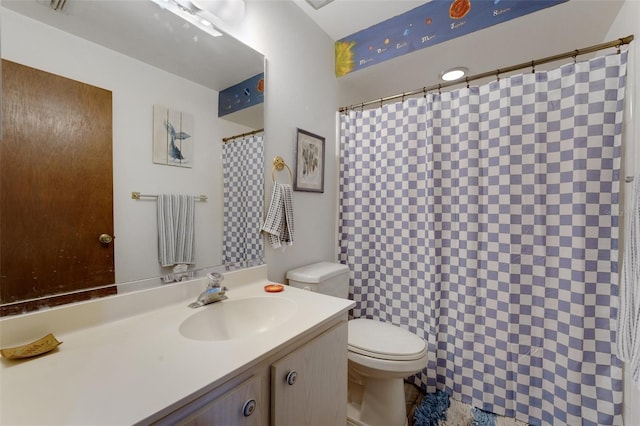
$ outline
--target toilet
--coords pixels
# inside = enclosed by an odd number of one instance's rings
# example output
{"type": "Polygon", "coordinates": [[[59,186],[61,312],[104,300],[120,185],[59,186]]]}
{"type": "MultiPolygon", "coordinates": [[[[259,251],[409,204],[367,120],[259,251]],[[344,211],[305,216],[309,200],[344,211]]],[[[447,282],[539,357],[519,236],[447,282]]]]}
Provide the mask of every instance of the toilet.
{"type": "MultiPolygon", "coordinates": [[[[407,424],[403,379],[424,369],[427,363],[427,350],[425,341],[409,331],[389,323],[370,319],[353,319],[348,322],[348,425],[365,426],[402,426],[407,424]]],[[[320,262],[289,271],[287,277],[290,286],[304,289],[335,297],[348,298],[349,268],[345,265],[327,262],[320,262]]]]}

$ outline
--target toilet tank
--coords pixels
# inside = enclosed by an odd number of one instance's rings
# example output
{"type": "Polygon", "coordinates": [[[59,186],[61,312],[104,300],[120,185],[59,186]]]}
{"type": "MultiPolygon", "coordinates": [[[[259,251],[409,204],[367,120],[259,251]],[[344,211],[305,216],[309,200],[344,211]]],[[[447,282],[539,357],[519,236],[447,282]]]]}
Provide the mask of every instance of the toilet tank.
{"type": "Polygon", "coordinates": [[[342,264],[329,262],[320,262],[292,270],[287,273],[287,278],[290,286],[304,289],[340,298],[347,299],[348,297],[350,271],[348,266],[342,264]]]}

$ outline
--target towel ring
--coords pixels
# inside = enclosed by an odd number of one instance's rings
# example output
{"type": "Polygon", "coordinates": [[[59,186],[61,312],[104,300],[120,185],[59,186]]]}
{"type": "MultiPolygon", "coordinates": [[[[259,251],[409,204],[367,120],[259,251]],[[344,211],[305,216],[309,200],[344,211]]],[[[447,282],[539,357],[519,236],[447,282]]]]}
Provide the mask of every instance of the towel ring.
{"type": "Polygon", "coordinates": [[[289,173],[291,182],[293,182],[293,176],[292,172],[290,168],[284,161],[282,157],[278,156],[276,156],[273,161],[272,178],[273,182],[276,182],[275,175],[275,171],[281,171],[286,167],[289,173]]]}

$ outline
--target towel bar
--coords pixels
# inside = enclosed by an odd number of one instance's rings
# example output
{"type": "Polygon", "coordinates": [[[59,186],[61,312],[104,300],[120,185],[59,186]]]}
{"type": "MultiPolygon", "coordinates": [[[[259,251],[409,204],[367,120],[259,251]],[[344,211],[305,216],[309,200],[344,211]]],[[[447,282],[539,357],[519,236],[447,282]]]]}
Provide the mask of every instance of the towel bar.
{"type": "Polygon", "coordinates": [[[284,161],[282,157],[278,156],[276,156],[273,161],[272,178],[273,182],[276,182],[275,175],[275,171],[281,171],[286,167],[289,173],[291,182],[293,183],[293,176],[292,172],[290,168],[284,161]]]}
{"type": "MultiPolygon", "coordinates": [[[[154,195],[142,194],[139,192],[135,192],[135,191],[131,193],[131,198],[137,200],[139,200],[143,198],[158,198],[158,195],[154,195]]],[[[200,196],[195,196],[197,201],[205,202],[209,198],[205,195],[198,195],[200,196]]]]}

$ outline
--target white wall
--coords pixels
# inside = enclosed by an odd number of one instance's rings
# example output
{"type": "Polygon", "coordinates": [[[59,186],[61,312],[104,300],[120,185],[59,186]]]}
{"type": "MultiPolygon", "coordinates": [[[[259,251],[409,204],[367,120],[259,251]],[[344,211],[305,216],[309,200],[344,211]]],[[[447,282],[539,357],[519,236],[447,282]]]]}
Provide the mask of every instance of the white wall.
{"type": "Polygon", "coordinates": [[[131,191],[137,191],[145,194],[178,193],[206,194],[210,201],[196,204],[196,246],[197,268],[222,264],[222,201],[221,138],[246,131],[246,127],[216,118],[218,93],[120,54],[35,21],[7,9],[0,7],[2,54],[3,58],[112,91],[113,114],[114,211],[116,282],[124,282],[166,274],[170,269],[161,270],[157,258],[156,204],[152,201],[136,201],[131,199],[131,191]],[[194,158],[193,169],[152,164],[152,110],[154,103],[194,115],[194,158]]]}
{"type": "MultiPolygon", "coordinates": [[[[295,142],[296,128],[300,128],[326,138],[326,160],[324,193],[294,192],[295,243],[292,247],[274,250],[267,246],[265,255],[269,270],[269,279],[279,282],[285,282],[286,271],[313,262],[334,260],[335,201],[337,192],[337,165],[335,161],[335,112],[338,108],[337,95],[337,82],[334,75],[333,42],[326,33],[318,28],[304,12],[290,1],[248,0],[247,15],[240,28],[226,29],[242,41],[265,55],[267,62],[265,96],[265,165],[266,199],[270,200],[273,185],[271,175],[273,158],[279,154],[293,170],[295,166],[295,142]]],[[[277,174],[278,181],[285,182],[289,180],[288,174],[284,172],[277,174]]]]}

